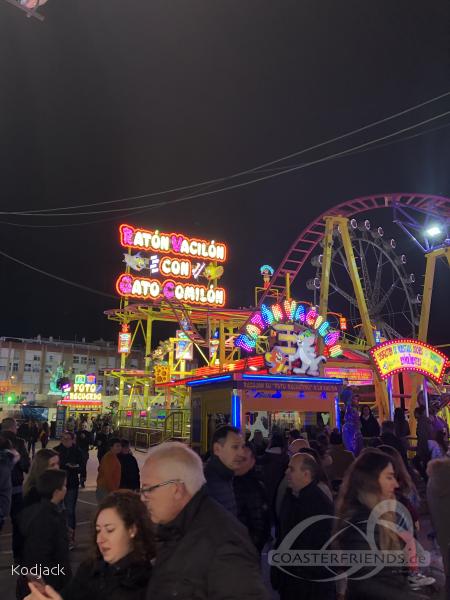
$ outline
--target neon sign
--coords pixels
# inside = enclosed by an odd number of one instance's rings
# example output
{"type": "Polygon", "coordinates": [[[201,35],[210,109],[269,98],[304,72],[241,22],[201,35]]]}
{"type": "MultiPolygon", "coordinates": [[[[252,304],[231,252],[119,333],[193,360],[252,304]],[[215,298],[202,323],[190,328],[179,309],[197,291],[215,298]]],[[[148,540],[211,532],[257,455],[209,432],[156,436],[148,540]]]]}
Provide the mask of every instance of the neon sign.
{"type": "Polygon", "coordinates": [[[227,254],[227,249],[226,244],[194,238],[190,238],[178,233],[162,233],[157,230],[153,231],[134,227],[123,223],[120,227],[120,242],[123,247],[132,248],[154,252],[168,253],[202,259],[208,259],[214,261],[225,262],[227,254]]]}
{"type": "Polygon", "coordinates": [[[139,278],[126,274],[121,274],[116,283],[116,289],[119,295],[147,300],[165,299],[170,300],[174,299],[183,302],[201,305],[208,305],[220,307],[224,306],[226,297],[224,288],[214,288],[213,284],[208,287],[201,285],[195,285],[177,282],[172,280],[167,280],[163,282],[155,279],[139,278]]]}
{"type": "Polygon", "coordinates": [[[246,333],[238,336],[235,341],[235,346],[240,348],[248,352],[252,352],[255,348],[257,339],[260,336],[269,328],[276,328],[277,325],[286,323],[299,325],[310,329],[318,333],[324,340],[325,345],[328,349],[329,356],[334,358],[342,354],[342,347],[337,343],[340,337],[340,332],[331,330],[329,322],[319,315],[315,308],[311,308],[293,300],[285,300],[283,304],[279,303],[275,304],[270,307],[264,304],[261,307],[260,311],[253,313],[245,327],[246,333]]]}
{"type": "Polygon", "coordinates": [[[224,262],[228,256],[226,244],[189,237],[179,233],[164,233],[157,230],[153,231],[122,224],[120,228],[120,242],[123,247],[129,248],[123,259],[128,271],[120,275],[116,282],[116,290],[121,296],[146,300],[176,300],[184,303],[220,307],[225,306],[225,289],[217,287],[217,282],[223,274],[224,270],[217,262],[224,262]],[[132,254],[130,249],[139,249],[138,253],[132,254]],[[132,275],[130,271],[135,271],[137,275],[132,275]],[[205,279],[203,286],[200,279],[205,279]]]}
{"type": "Polygon", "coordinates": [[[385,379],[397,373],[407,371],[419,373],[431,379],[437,383],[441,383],[443,379],[445,370],[448,360],[446,356],[434,347],[420,341],[411,339],[398,339],[384,342],[372,348],[370,353],[379,373],[381,377],[385,379]]]}
{"type": "Polygon", "coordinates": [[[101,404],[102,400],[102,395],[99,391],[100,387],[96,382],[96,375],[87,375],[79,374],[75,376],[75,381],[72,392],[71,390],[67,399],[67,396],[62,402],[66,404],[71,403],[86,403],[101,404]]]}
{"type": "Polygon", "coordinates": [[[324,368],[324,376],[334,378],[347,379],[350,385],[360,386],[367,385],[373,385],[373,371],[369,368],[345,367],[340,367],[328,366],[324,368]]]}

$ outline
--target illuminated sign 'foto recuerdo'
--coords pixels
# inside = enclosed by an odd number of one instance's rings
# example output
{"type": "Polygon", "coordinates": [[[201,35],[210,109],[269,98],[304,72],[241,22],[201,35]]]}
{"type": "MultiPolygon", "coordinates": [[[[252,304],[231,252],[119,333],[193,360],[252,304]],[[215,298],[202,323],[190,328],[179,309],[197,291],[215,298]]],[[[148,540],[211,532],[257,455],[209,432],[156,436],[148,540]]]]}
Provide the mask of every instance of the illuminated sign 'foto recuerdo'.
{"type": "MultiPolygon", "coordinates": [[[[235,341],[235,346],[240,348],[248,352],[254,351],[258,337],[262,335],[268,328],[280,329],[280,325],[284,323],[288,324],[291,328],[295,325],[299,325],[310,330],[313,334],[317,333],[323,340],[328,352],[329,356],[333,358],[342,355],[342,349],[338,342],[340,337],[340,332],[332,330],[328,321],[318,314],[315,308],[311,308],[293,300],[285,300],[284,302],[275,304],[270,307],[264,304],[261,307],[260,311],[253,313],[245,327],[245,333],[238,336],[235,341]]],[[[278,335],[280,339],[291,337],[292,334],[287,333],[278,335]]]]}
{"type": "Polygon", "coordinates": [[[67,396],[62,400],[62,404],[75,404],[79,403],[94,404],[101,404],[102,400],[102,395],[99,390],[100,388],[96,381],[96,375],[89,375],[79,374],[75,376],[75,382],[72,389],[67,398],[67,396]]]}
{"type": "Polygon", "coordinates": [[[217,282],[223,274],[224,268],[217,262],[224,262],[227,257],[227,247],[223,243],[188,237],[179,233],[167,233],[137,228],[124,223],[120,228],[120,244],[128,250],[123,261],[127,267],[127,272],[120,275],[116,282],[116,290],[121,296],[156,301],[165,299],[184,303],[217,307],[224,307],[226,299],[225,289],[217,287],[217,282]],[[131,249],[139,249],[138,253],[132,253],[131,249]],[[206,280],[202,285],[201,279],[206,280]],[[137,274],[131,275],[134,270],[137,274]]]}
{"type": "Polygon", "coordinates": [[[412,339],[398,339],[381,343],[370,350],[371,355],[381,377],[386,378],[397,373],[407,371],[420,373],[438,383],[441,383],[448,360],[446,356],[435,348],[425,343],[412,339]]]}

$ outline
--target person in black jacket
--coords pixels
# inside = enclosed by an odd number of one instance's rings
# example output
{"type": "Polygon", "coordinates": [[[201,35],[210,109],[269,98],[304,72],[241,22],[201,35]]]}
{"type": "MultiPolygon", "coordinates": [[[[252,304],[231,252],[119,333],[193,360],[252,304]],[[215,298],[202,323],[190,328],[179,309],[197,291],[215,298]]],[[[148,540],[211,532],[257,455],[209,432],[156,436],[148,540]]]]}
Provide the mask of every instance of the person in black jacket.
{"type": "Polygon", "coordinates": [[[11,442],[12,446],[19,454],[20,458],[14,466],[11,472],[11,482],[12,486],[11,493],[11,507],[10,514],[12,525],[12,548],[14,561],[17,562],[20,558],[21,538],[18,520],[18,516],[23,507],[23,489],[24,473],[28,473],[30,466],[30,459],[25,445],[25,441],[16,435],[17,429],[17,425],[15,419],[11,418],[7,418],[2,421],[2,426],[1,433],[11,442]]]}
{"type": "Polygon", "coordinates": [[[131,452],[129,440],[125,439],[121,439],[121,444],[122,450],[117,456],[121,464],[121,474],[120,489],[128,489],[136,491],[140,490],[140,478],[139,467],[136,459],[131,452]]]}
{"type": "Polygon", "coordinates": [[[141,496],[148,508],[151,520],[157,527],[158,550],[154,570],[150,579],[147,600],[192,600],[196,598],[206,600],[220,599],[235,600],[269,600],[269,594],[262,581],[257,552],[244,526],[228,511],[208,496],[201,460],[195,452],[183,444],[176,442],[166,442],[151,449],[141,474],[141,496]]]}
{"type": "Polygon", "coordinates": [[[383,421],[381,429],[381,434],[380,438],[381,444],[388,445],[395,448],[400,454],[406,466],[408,466],[407,454],[406,449],[402,442],[395,434],[395,426],[393,421],[383,421]]]}
{"type": "Polygon", "coordinates": [[[15,462],[19,459],[18,452],[13,450],[11,442],[4,436],[0,434],[0,532],[5,520],[10,513],[11,505],[12,488],[11,477],[11,472],[15,462]]]}
{"type": "Polygon", "coordinates": [[[208,494],[234,515],[237,515],[236,499],[233,487],[233,482],[234,472],[240,465],[244,457],[243,453],[244,441],[243,437],[239,429],[228,424],[217,429],[214,433],[212,439],[212,450],[213,454],[206,464],[205,469],[205,475],[208,494]]]}
{"type": "MultiPolygon", "coordinates": [[[[65,516],[59,507],[64,499],[66,491],[66,472],[62,470],[49,469],[42,474],[37,483],[37,490],[41,498],[40,502],[24,509],[19,518],[21,532],[24,540],[20,568],[23,576],[22,568],[29,569],[41,564],[43,580],[57,590],[61,590],[71,577],[71,570],[69,558],[69,548],[65,516]]],[[[22,598],[27,592],[27,586],[23,578],[19,578],[18,592],[22,591],[22,598]]]]}
{"type": "MultiPolygon", "coordinates": [[[[309,526],[292,540],[287,550],[303,550],[308,551],[321,549],[331,538],[333,522],[332,517],[334,511],[332,503],[318,486],[319,475],[318,464],[312,455],[306,454],[295,454],[290,460],[286,475],[289,488],[284,495],[278,526],[278,538],[275,546],[279,554],[283,554],[283,540],[307,519],[317,516],[331,516],[309,526]]],[[[331,582],[323,582],[319,580],[329,578],[330,574],[327,570],[317,567],[292,567],[281,570],[276,566],[280,561],[275,553],[272,558],[271,578],[273,587],[280,593],[280,600],[296,600],[300,598],[304,600],[332,600],[335,596],[335,585],[331,582]]]]}
{"type": "Polygon", "coordinates": [[[95,533],[92,539],[92,557],[83,562],[70,582],[59,594],[49,587],[45,588],[46,597],[31,583],[30,588],[34,590],[28,599],[32,600],[43,600],[49,597],[56,600],[144,600],[152,568],[151,562],[154,556],[154,534],[147,510],[137,494],[123,490],[111,493],[99,506],[95,518],[95,533]]]}
{"type": "Polygon", "coordinates": [[[55,451],[59,453],[60,465],[61,469],[65,469],[67,473],[67,493],[65,499],[65,503],[67,522],[70,532],[71,538],[70,542],[71,550],[74,546],[75,542],[76,516],[76,505],[78,497],[79,487],[79,475],[83,459],[82,452],[74,445],[75,439],[75,434],[66,430],[62,435],[61,440],[61,444],[55,447],[55,451]]]}
{"type": "Polygon", "coordinates": [[[248,442],[243,450],[244,458],[240,466],[235,472],[235,476],[233,482],[237,505],[237,514],[238,518],[247,528],[251,539],[260,553],[268,540],[270,536],[270,511],[267,498],[267,494],[264,485],[257,475],[255,469],[256,458],[254,449],[248,442]]]}
{"type": "Polygon", "coordinates": [[[361,424],[361,433],[364,438],[368,438],[377,437],[380,435],[380,427],[378,422],[369,406],[364,405],[361,410],[360,420],[361,424]]]}
{"type": "Polygon", "coordinates": [[[104,455],[108,452],[109,448],[109,441],[112,436],[109,425],[105,423],[102,427],[101,431],[97,433],[95,441],[95,445],[97,446],[97,456],[99,464],[104,455]]]}
{"type": "Polygon", "coordinates": [[[80,466],[80,486],[84,489],[87,476],[87,463],[89,459],[90,437],[90,432],[86,428],[85,422],[82,422],[82,428],[76,433],[76,445],[81,453],[82,457],[82,462],[80,466]]]}

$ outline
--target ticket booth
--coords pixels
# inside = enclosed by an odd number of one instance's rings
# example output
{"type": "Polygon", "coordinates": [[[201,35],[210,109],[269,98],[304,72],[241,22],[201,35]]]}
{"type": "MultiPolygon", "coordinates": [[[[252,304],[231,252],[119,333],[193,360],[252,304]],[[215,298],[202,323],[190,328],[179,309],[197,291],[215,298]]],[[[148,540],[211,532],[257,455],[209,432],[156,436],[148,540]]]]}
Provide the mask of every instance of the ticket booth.
{"type": "Polygon", "coordinates": [[[235,373],[189,381],[187,385],[191,390],[191,446],[203,454],[209,449],[211,437],[218,426],[229,423],[249,432],[260,429],[267,438],[274,425],[281,429],[301,428],[316,424],[320,420],[324,424],[335,428],[338,417],[338,399],[343,383],[342,379],[313,377],[306,377],[263,374],[235,373]]]}

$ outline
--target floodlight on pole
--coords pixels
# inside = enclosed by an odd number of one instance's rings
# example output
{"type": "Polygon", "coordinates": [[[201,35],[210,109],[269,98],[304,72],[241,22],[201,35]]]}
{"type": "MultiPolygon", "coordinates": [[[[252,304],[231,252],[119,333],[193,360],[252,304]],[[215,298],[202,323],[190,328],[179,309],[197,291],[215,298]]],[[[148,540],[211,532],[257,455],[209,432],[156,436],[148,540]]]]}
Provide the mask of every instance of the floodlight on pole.
{"type": "Polygon", "coordinates": [[[442,233],[442,229],[437,225],[432,225],[434,226],[430,226],[425,232],[428,237],[435,237],[441,234],[442,233]]]}

